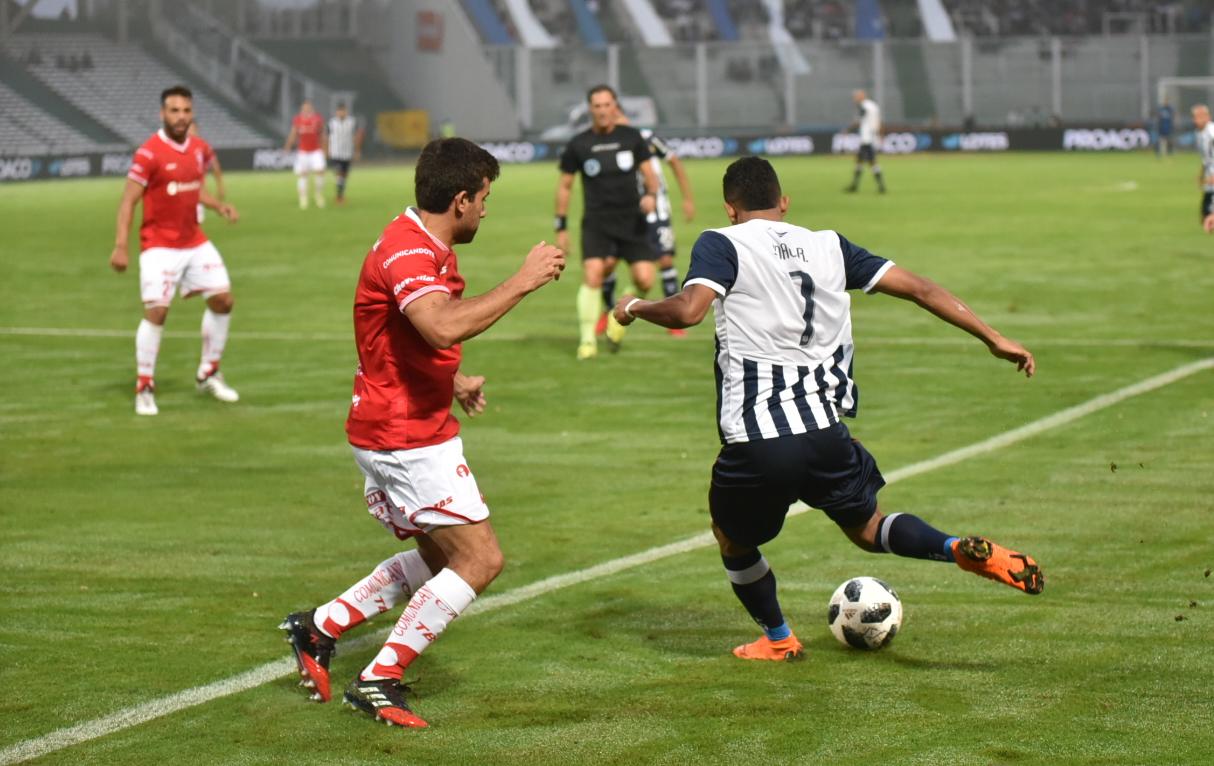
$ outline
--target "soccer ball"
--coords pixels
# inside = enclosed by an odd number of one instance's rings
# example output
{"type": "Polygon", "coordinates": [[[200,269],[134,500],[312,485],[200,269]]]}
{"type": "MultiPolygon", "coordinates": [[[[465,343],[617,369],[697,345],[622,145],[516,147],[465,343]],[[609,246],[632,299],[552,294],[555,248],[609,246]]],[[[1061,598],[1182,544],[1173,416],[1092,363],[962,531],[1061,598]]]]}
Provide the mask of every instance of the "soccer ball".
{"type": "Polygon", "coordinates": [[[870,577],[858,577],[846,581],[837,588],[829,601],[828,620],[831,631],[837,640],[856,649],[874,650],[882,648],[892,641],[902,624],[902,604],[894,590],[881,580],[870,577]]]}

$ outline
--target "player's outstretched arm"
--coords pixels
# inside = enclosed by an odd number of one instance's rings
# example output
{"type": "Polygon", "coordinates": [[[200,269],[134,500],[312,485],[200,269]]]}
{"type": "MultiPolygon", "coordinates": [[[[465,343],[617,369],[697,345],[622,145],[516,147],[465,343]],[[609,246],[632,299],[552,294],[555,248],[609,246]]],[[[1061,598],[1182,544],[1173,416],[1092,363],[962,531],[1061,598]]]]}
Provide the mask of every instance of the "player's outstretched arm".
{"type": "Polygon", "coordinates": [[[145,188],[138,183],[129,179],[126,182],[117,212],[115,243],[110,256],[110,265],[116,272],[124,272],[129,264],[128,249],[128,238],[135,207],[141,199],[145,188]]]}
{"type": "Polygon", "coordinates": [[[642,319],[661,326],[674,329],[682,329],[699,324],[704,318],[716,295],[713,290],[703,285],[697,284],[689,286],[679,293],[661,301],[647,301],[628,294],[621,298],[614,310],[615,319],[623,325],[629,325],[636,319],[642,319]]]}
{"type": "Polygon", "coordinates": [[[409,320],[427,342],[435,348],[445,349],[479,334],[495,323],[527,295],[559,277],[565,266],[565,254],[561,249],[541,241],[532,248],[519,271],[490,291],[469,299],[453,300],[448,293],[438,292],[426,294],[409,303],[404,310],[409,320]]]}
{"type": "Polygon", "coordinates": [[[980,318],[959,298],[941,286],[928,279],[894,265],[881,278],[873,288],[875,291],[914,302],[943,320],[968,332],[984,342],[994,356],[1015,363],[1018,369],[1031,378],[1035,371],[1035,362],[1031,353],[1022,345],[1004,337],[980,318]]]}

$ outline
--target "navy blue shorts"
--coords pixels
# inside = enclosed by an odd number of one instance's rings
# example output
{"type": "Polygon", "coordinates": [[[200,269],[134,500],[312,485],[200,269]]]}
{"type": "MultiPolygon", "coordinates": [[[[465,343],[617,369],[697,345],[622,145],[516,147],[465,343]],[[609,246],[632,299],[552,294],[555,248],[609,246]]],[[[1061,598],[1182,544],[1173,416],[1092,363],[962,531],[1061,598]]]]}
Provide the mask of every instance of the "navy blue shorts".
{"type": "Polygon", "coordinates": [[[659,256],[664,255],[674,256],[675,252],[675,236],[671,218],[665,218],[647,223],[647,236],[650,246],[659,256]]]}
{"type": "Polygon", "coordinates": [[[790,505],[797,500],[822,511],[842,528],[863,526],[876,510],[878,491],[886,484],[873,457],[859,442],[852,439],[845,424],[837,423],[829,428],[801,434],[723,446],[713,467],[709,501],[711,518],[733,542],[755,547],[772,540],[779,534],[790,505]]]}
{"type": "Polygon", "coordinates": [[[870,165],[876,162],[876,156],[875,149],[873,144],[861,144],[858,150],[856,159],[857,163],[868,162],[870,165]]]}
{"type": "Polygon", "coordinates": [[[1207,192],[1203,192],[1201,207],[1201,217],[1203,221],[1205,217],[1213,213],[1214,213],[1214,192],[1207,192]]]}

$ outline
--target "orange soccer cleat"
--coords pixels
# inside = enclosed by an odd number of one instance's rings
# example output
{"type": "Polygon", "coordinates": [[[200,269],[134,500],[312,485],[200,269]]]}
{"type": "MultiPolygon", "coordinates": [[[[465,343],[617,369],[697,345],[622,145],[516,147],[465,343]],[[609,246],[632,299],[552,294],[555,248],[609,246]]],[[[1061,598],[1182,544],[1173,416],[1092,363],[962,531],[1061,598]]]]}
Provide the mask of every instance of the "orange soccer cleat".
{"type": "Polygon", "coordinates": [[[603,336],[606,332],[608,324],[608,311],[603,311],[595,325],[595,336],[603,336]]]}
{"type": "Polygon", "coordinates": [[[753,642],[735,647],[731,652],[737,657],[750,660],[786,661],[798,659],[802,656],[803,647],[800,641],[791,633],[787,638],[774,641],[764,636],[753,642]]]}
{"type": "Polygon", "coordinates": [[[962,569],[1013,587],[1033,595],[1041,593],[1044,588],[1044,576],[1033,558],[1004,547],[982,537],[958,538],[953,544],[952,549],[956,563],[962,569]]]}
{"type": "Polygon", "coordinates": [[[320,632],[312,621],[312,612],[296,612],[287,616],[279,626],[286,634],[285,640],[292,645],[301,679],[300,686],[307,689],[311,700],[319,702],[328,702],[331,698],[329,670],[330,659],[335,655],[335,640],[320,632]]]}

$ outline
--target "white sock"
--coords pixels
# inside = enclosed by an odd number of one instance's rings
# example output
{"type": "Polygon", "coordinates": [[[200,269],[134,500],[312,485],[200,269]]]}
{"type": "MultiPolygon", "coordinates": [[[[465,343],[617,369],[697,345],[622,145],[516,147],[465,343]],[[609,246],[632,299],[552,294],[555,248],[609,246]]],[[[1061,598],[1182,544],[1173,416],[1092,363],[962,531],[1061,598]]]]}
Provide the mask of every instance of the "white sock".
{"type": "Polygon", "coordinates": [[[423,651],[438,638],[448,625],[476,599],[476,592],[455,571],[445,567],[414,594],[377,656],[362,672],[361,679],[366,680],[395,678],[402,679],[405,668],[423,651]]]}
{"type": "Polygon", "coordinates": [[[139,324],[136,335],[136,347],[137,375],[141,378],[153,379],[160,344],[164,326],[155,324],[144,318],[139,324]]]}
{"type": "Polygon", "coordinates": [[[198,370],[197,378],[201,380],[210,375],[214,369],[218,367],[225,348],[230,326],[231,313],[219,314],[208,308],[204,311],[201,324],[202,346],[200,364],[198,370]]]}
{"type": "Polygon", "coordinates": [[[317,201],[323,201],[324,173],[313,174],[314,184],[314,193],[317,201]]]}
{"type": "Polygon", "coordinates": [[[307,198],[307,181],[306,176],[301,175],[297,177],[297,189],[299,198],[301,202],[306,204],[307,198]]]}
{"type": "Polygon", "coordinates": [[[319,631],[336,639],[344,632],[379,614],[389,610],[409,597],[434,576],[417,550],[409,550],[398,554],[380,563],[371,574],[356,583],[335,599],[317,608],[312,616],[319,631]]]}

